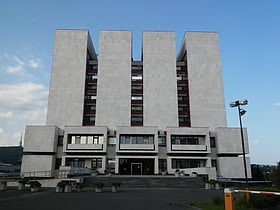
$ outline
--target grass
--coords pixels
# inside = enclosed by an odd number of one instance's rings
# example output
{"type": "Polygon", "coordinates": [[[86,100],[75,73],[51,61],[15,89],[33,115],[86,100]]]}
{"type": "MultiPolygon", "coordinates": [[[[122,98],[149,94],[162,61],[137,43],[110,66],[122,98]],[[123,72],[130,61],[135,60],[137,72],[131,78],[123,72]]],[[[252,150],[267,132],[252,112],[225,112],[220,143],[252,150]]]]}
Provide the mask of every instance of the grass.
{"type": "MultiPolygon", "coordinates": [[[[193,204],[193,206],[201,208],[203,210],[224,210],[224,202],[222,199],[218,198],[215,198],[211,201],[213,202],[197,203],[193,204]]],[[[240,210],[255,210],[255,208],[248,207],[245,202],[244,199],[240,199],[235,201],[235,209],[240,210]]]]}

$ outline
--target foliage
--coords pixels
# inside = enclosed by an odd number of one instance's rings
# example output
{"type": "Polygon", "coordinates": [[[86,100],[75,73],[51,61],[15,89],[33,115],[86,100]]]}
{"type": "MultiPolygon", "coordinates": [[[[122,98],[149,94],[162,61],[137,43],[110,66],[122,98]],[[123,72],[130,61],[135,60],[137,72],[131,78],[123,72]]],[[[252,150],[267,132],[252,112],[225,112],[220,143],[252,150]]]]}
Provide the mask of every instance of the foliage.
{"type": "Polygon", "coordinates": [[[27,184],[28,182],[28,180],[23,178],[24,179],[19,179],[18,182],[20,184],[27,184]]]}
{"type": "MultiPolygon", "coordinates": [[[[249,201],[250,205],[256,208],[265,208],[274,206],[280,204],[280,196],[272,195],[253,194],[252,194],[250,194],[250,198],[249,201]]],[[[260,191],[269,191],[274,192],[278,191],[275,188],[271,187],[258,187],[253,189],[253,190],[260,191]]]]}
{"type": "Polygon", "coordinates": [[[276,167],[273,168],[271,172],[271,180],[274,185],[279,189],[280,189],[280,161],[279,161],[276,167]]]}
{"type": "Polygon", "coordinates": [[[57,186],[60,187],[65,187],[66,184],[68,184],[64,181],[61,181],[57,183],[57,186]]]}
{"type": "Polygon", "coordinates": [[[104,183],[102,182],[95,182],[94,185],[94,187],[99,188],[103,188],[104,187],[104,183]]]}
{"type": "Polygon", "coordinates": [[[254,181],[264,181],[265,179],[265,175],[263,171],[261,169],[259,165],[251,165],[252,179],[254,181]]]}
{"type": "Polygon", "coordinates": [[[84,187],[83,183],[79,182],[75,182],[74,184],[74,188],[75,187],[79,189],[82,189],[84,187]]]}
{"type": "Polygon", "coordinates": [[[115,187],[120,187],[122,183],[120,182],[112,182],[112,184],[111,185],[115,187]]]}
{"type": "Polygon", "coordinates": [[[29,184],[31,188],[37,187],[41,187],[43,185],[38,181],[29,181],[28,184],[29,184]]]}

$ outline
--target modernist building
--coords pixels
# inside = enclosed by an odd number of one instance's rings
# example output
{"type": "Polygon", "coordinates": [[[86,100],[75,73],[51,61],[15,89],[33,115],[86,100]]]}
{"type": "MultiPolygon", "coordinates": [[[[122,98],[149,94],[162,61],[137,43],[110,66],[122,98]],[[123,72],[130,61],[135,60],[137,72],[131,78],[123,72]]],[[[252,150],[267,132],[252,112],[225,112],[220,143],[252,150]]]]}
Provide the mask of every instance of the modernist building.
{"type": "MultiPolygon", "coordinates": [[[[111,170],[120,175],[146,175],[159,174],[162,170],[172,174],[179,169],[187,175],[197,174],[215,178],[219,176],[234,178],[240,178],[244,177],[240,128],[227,128],[220,55],[218,33],[212,32],[187,32],[183,40],[180,52],[176,57],[175,32],[161,32],[149,31],[143,32],[142,55],[142,60],[134,60],[132,54],[132,31],[100,31],[99,38],[99,51],[96,55],[88,30],[56,30],[46,126],[27,126],[26,129],[22,173],[27,176],[30,172],[53,177],[56,170],[68,168],[88,168],[98,170],[101,174],[107,169],[111,170]]],[[[248,145],[247,130],[244,128],[246,153],[248,153],[248,145]]],[[[251,177],[249,160],[247,156],[248,177],[251,177]]]]}

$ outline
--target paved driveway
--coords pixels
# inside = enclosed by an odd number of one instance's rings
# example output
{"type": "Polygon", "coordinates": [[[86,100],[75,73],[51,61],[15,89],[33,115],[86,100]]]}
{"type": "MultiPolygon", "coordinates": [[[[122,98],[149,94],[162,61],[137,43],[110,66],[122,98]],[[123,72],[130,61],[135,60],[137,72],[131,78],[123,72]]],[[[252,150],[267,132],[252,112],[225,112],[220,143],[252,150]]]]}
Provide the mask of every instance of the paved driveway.
{"type": "Polygon", "coordinates": [[[77,192],[67,193],[55,193],[55,189],[47,189],[43,191],[34,193],[27,191],[22,192],[16,190],[0,191],[0,210],[65,210],[110,210],[114,209],[127,210],[188,210],[187,205],[196,201],[209,201],[216,197],[220,197],[223,198],[223,194],[222,190],[207,190],[201,189],[179,188],[175,189],[169,188],[152,189],[138,188],[121,188],[118,193],[111,193],[110,188],[105,188],[103,193],[95,193],[92,188],[85,188],[82,192],[78,193],[77,192]]]}

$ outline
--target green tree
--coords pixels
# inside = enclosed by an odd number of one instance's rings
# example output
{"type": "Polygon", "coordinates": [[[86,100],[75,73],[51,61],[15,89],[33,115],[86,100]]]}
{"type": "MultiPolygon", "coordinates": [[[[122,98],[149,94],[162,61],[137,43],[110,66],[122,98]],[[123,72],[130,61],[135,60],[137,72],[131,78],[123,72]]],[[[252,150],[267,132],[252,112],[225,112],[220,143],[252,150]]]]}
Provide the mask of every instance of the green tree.
{"type": "Polygon", "coordinates": [[[279,161],[276,167],[273,168],[271,172],[271,180],[274,185],[279,189],[280,189],[280,161],[279,161]]]}

